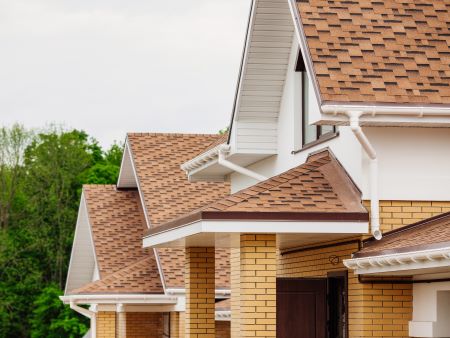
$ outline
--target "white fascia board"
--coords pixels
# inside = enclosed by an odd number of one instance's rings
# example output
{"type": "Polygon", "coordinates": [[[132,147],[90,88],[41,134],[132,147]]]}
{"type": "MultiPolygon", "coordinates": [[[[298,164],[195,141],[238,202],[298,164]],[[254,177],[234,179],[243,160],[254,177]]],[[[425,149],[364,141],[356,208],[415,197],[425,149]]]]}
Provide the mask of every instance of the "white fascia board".
{"type": "Polygon", "coordinates": [[[143,241],[145,247],[151,247],[178,240],[191,236],[201,234],[212,234],[219,233],[224,234],[237,233],[274,234],[297,234],[301,233],[322,234],[334,234],[338,233],[353,234],[364,234],[368,232],[368,222],[344,222],[302,221],[198,221],[193,223],[153,235],[145,237],[143,241]]]}
{"type": "Polygon", "coordinates": [[[357,274],[384,274],[392,272],[411,271],[415,270],[432,269],[446,267],[450,267],[450,246],[449,248],[435,249],[412,252],[385,255],[370,257],[357,258],[344,260],[343,262],[346,267],[353,270],[357,274]]]}
{"type": "Polygon", "coordinates": [[[74,295],[60,296],[60,298],[65,304],[69,304],[72,302],[76,304],[171,304],[175,305],[178,301],[178,297],[173,296],[161,295],[135,294],[123,295],[117,294],[119,295],[108,294],[104,295],[98,294],[74,295]]]}
{"type": "MultiPolygon", "coordinates": [[[[229,289],[220,289],[216,288],[215,291],[215,298],[220,299],[227,299],[229,298],[231,294],[231,290],[229,289]]],[[[169,295],[180,296],[184,296],[185,294],[185,289],[183,288],[167,288],[166,290],[166,294],[169,295]]]]}

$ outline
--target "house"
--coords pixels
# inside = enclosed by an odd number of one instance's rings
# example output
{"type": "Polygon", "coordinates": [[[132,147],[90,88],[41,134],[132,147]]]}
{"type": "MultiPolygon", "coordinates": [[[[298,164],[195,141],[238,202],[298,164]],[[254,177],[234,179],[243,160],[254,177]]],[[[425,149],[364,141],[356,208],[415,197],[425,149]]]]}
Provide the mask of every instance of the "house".
{"type": "MultiPolygon", "coordinates": [[[[230,337],[322,338],[327,337],[450,337],[450,236],[449,232],[450,192],[450,91],[449,4],[443,0],[372,1],[362,0],[253,0],[228,138],[216,139],[195,152],[189,146],[165,154],[167,161],[177,161],[187,175],[173,184],[182,188],[191,184],[199,187],[194,195],[177,194],[169,188],[167,203],[151,203],[151,196],[158,196],[170,174],[161,177],[144,172],[152,166],[139,163],[141,157],[127,144],[118,189],[136,188],[148,226],[143,235],[143,249],[156,252],[184,252],[184,333],[186,337],[215,337],[221,332],[217,322],[218,278],[227,268],[219,269],[218,251],[229,250],[229,285],[226,296],[231,312],[230,337]],[[210,196],[221,184],[231,191],[210,196]],[[146,188],[146,179],[152,184],[152,189],[146,188]],[[164,217],[152,216],[153,212],[162,213],[164,217]]],[[[157,145],[148,143],[135,148],[150,154],[157,145]]]]}
{"type": "MultiPolygon", "coordinates": [[[[178,332],[184,331],[185,292],[184,281],[185,257],[182,249],[142,249],[142,238],[149,225],[155,227],[165,220],[196,208],[205,200],[214,200],[229,193],[229,185],[225,183],[188,183],[179,165],[223,137],[215,135],[158,134],[128,134],[118,185],[86,185],[83,189],[65,293],[61,299],[73,309],[92,319],[90,336],[98,337],[176,337],[178,332]],[[79,305],[90,305],[89,311],[79,305]]],[[[221,337],[229,336],[230,318],[229,299],[229,250],[220,250],[215,251],[216,263],[215,300],[211,305],[218,307],[214,315],[217,320],[215,324],[221,337]]]]}
{"type": "Polygon", "coordinates": [[[361,241],[369,234],[383,243],[383,234],[449,211],[450,188],[449,131],[450,114],[448,2],[443,1],[307,1],[253,1],[240,76],[228,141],[182,164],[190,181],[230,181],[232,195],[205,207],[201,212],[176,218],[159,229],[150,229],[144,239],[144,247],[191,247],[199,237],[208,247],[229,245],[232,251],[231,268],[231,336],[290,337],[442,336],[437,327],[445,326],[448,305],[436,304],[436,291],[447,296],[450,289],[448,260],[439,258],[439,270],[408,271],[409,275],[383,273],[381,277],[362,268],[348,269],[365,245],[361,241]],[[425,292],[435,293],[433,297],[425,296],[425,292]],[[363,205],[370,213],[364,216],[363,205]],[[419,283],[426,278],[430,283],[419,283]]]}

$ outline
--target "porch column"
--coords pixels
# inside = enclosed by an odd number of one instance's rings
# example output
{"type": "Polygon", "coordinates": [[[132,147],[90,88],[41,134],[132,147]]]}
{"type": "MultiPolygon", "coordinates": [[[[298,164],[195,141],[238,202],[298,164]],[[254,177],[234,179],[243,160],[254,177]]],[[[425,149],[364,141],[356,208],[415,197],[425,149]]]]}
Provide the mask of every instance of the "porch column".
{"type": "Polygon", "coordinates": [[[240,253],[240,248],[231,248],[230,253],[230,273],[231,295],[231,323],[230,332],[232,338],[241,338],[240,319],[240,303],[241,299],[240,294],[240,278],[241,274],[240,253]]]}
{"type": "Polygon", "coordinates": [[[185,262],[186,266],[185,271],[186,305],[185,322],[186,338],[215,338],[215,248],[197,247],[192,247],[185,250],[186,259],[185,262]]]}
{"type": "Polygon", "coordinates": [[[240,236],[240,327],[241,337],[249,337],[272,338],[276,336],[276,235],[244,234],[240,236]]]}
{"type": "Polygon", "coordinates": [[[101,311],[97,313],[97,322],[96,329],[97,333],[96,338],[115,338],[116,336],[116,312],[109,312],[101,311]]]}

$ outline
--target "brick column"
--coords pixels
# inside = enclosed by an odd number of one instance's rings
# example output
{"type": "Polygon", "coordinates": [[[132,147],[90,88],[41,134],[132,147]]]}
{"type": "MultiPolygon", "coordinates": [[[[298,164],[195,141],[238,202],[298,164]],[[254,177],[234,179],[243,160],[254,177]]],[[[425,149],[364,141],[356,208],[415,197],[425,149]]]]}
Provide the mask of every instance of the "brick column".
{"type": "Polygon", "coordinates": [[[96,326],[97,334],[96,338],[115,338],[116,336],[116,312],[108,312],[102,311],[97,313],[97,324],[96,326]]]}
{"type": "Polygon", "coordinates": [[[237,338],[241,337],[240,322],[240,300],[241,302],[240,293],[240,278],[241,274],[240,253],[240,248],[232,248],[230,251],[230,261],[231,271],[230,275],[231,293],[231,327],[230,331],[233,338],[237,338]]]}
{"type": "Polygon", "coordinates": [[[250,337],[271,338],[276,337],[276,267],[277,263],[276,246],[276,235],[262,235],[247,234],[241,235],[240,242],[240,325],[241,337],[250,337]]]}
{"type": "Polygon", "coordinates": [[[186,338],[215,338],[215,248],[196,247],[194,248],[186,248],[185,252],[186,256],[185,282],[186,286],[186,309],[185,320],[186,338]]]}
{"type": "Polygon", "coordinates": [[[171,312],[170,315],[170,338],[183,338],[180,329],[181,325],[180,320],[180,312],[171,312]]]}

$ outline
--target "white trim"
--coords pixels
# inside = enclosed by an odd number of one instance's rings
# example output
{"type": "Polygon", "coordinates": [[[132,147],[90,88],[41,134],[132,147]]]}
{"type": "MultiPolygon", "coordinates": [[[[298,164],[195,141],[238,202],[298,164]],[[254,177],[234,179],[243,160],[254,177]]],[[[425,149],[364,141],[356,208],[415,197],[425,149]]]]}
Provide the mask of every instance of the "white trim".
{"type": "Polygon", "coordinates": [[[139,194],[140,199],[146,222],[147,228],[150,228],[151,225],[147,209],[145,203],[144,196],[142,191],[140,182],[136,169],[134,162],[134,158],[132,150],[130,145],[128,135],[125,142],[126,147],[124,148],[128,151],[131,162],[132,167],[136,182],[137,187],[139,194]]]}
{"type": "MultiPolygon", "coordinates": [[[[218,299],[226,299],[230,298],[231,292],[231,290],[229,289],[215,289],[215,298],[218,299]]],[[[185,289],[183,288],[169,288],[166,290],[166,294],[169,295],[180,296],[184,296],[185,294],[185,289]]]]}
{"type": "Polygon", "coordinates": [[[143,244],[144,247],[152,247],[203,233],[208,233],[212,234],[217,233],[227,234],[232,233],[245,233],[268,234],[274,233],[279,234],[296,234],[300,233],[329,234],[340,233],[351,234],[365,234],[368,230],[368,222],[323,222],[301,221],[198,221],[193,223],[165,231],[157,234],[144,237],[143,244]]]}
{"type": "Polygon", "coordinates": [[[344,260],[343,262],[346,267],[353,270],[357,274],[379,274],[391,272],[407,271],[411,270],[430,269],[444,267],[450,267],[450,247],[445,248],[433,249],[420,251],[383,255],[379,256],[358,258],[344,260]]]}
{"type": "Polygon", "coordinates": [[[159,255],[156,248],[153,249],[154,254],[157,264],[158,271],[160,275],[161,282],[163,287],[164,293],[167,294],[167,291],[165,277],[161,262],[160,261],[159,255]]]}
{"type": "MultiPolygon", "coordinates": [[[[180,167],[183,170],[188,174],[191,171],[201,167],[209,163],[214,160],[218,159],[220,147],[222,144],[219,145],[207,151],[188,161],[182,164],[180,167]]],[[[227,143],[223,143],[224,146],[227,143]]]]}
{"type": "Polygon", "coordinates": [[[215,321],[231,321],[231,311],[215,311],[215,321]]]}
{"type": "Polygon", "coordinates": [[[89,215],[86,198],[85,199],[84,188],[80,198],[80,203],[78,211],[77,218],[76,227],[72,246],[71,253],[66,282],[65,289],[64,293],[66,294],[69,290],[68,289],[68,285],[71,278],[73,258],[76,251],[75,247],[77,236],[80,230],[79,229],[81,217],[85,217],[85,223],[88,228],[89,236],[94,259],[94,269],[93,274],[91,278],[95,276],[95,275],[100,276],[100,272],[99,270],[95,247],[92,232],[92,228],[90,220],[89,215]]]}
{"type": "Polygon", "coordinates": [[[178,297],[162,295],[135,294],[123,295],[113,295],[115,294],[108,295],[89,294],[85,295],[76,295],[60,296],[61,301],[66,304],[74,303],[75,304],[142,304],[171,304],[175,305],[178,301],[178,297]]]}

